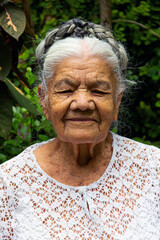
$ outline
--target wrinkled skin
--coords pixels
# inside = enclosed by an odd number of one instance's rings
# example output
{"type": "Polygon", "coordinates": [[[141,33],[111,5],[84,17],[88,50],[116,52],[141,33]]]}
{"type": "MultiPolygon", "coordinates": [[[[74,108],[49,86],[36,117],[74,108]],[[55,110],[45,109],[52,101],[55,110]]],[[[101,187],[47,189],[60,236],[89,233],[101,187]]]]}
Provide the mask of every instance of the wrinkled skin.
{"type": "MultiPolygon", "coordinates": [[[[122,95],[116,96],[117,82],[111,67],[101,58],[97,56],[91,57],[85,55],[81,58],[77,57],[71,57],[64,60],[56,66],[54,76],[50,79],[48,79],[48,96],[41,102],[44,113],[49,121],[50,119],[57,133],[57,139],[41,147],[34,152],[40,165],[49,175],[66,184],[73,185],[87,185],[96,180],[103,174],[110,160],[112,153],[112,135],[108,132],[112,122],[117,119],[117,117],[122,95]],[[90,174],[89,178],[86,177],[90,174]],[[49,159],[46,161],[43,159],[49,159]],[[98,173],[96,169],[99,169],[98,173]]],[[[38,89],[40,99],[42,99],[42,90],[40,85],[38,89]]]]}

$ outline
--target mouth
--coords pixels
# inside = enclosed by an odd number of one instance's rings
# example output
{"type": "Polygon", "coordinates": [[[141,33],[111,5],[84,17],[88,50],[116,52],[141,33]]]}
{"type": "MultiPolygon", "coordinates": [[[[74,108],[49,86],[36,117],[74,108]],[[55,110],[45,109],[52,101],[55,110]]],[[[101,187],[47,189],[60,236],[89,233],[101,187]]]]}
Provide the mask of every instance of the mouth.
{"type": "Polygon", "coordinates": [[[98,122],[94,119],[92,118],[88,118],[84,117],[86,118],[82,118],[76,117],[78,118],[69,118],[65,120],[67,121],[80,122],[98,122]]]}

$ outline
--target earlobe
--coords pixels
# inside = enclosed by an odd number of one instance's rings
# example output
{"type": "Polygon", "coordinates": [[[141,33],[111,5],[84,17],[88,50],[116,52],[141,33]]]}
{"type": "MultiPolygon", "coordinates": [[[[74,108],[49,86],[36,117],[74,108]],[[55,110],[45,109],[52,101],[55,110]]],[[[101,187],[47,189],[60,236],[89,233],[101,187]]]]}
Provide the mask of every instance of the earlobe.
{"type": "Polygon", "coordinates": [[[41,103],[41,105],[43,105],[43,101],[45,97],[44,91],[42,89],[41,85],[39,85],[37,90],[38,92],[38,96],[41,103]]]}
{"type": "Polygon", "coordinates": [[[46,95],[42,89],[41,85],[39,85],[37,91],[38,91],[38,95],[43,111],[43,112],[47,120],[51,120],[50,119],[48,111],[48,106],[47,108],[48,105],[46,95]]]}

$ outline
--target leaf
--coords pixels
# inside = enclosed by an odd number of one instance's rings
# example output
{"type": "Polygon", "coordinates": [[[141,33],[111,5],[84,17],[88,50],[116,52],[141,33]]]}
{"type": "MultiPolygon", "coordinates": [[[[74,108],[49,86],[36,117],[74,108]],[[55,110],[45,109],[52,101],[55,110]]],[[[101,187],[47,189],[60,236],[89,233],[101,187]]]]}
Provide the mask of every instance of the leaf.
{"type": "Polygon", "coordinates": [[[6,161],[7,160],[6,155],[2,154],[1,152],[0,155],[0,164],[6,161]]]}
{"type": "Polygon", "coordinates": [[[160,93],[158,93],[157,96],[157,98],[160,98],[160,93]]]}
{"type": "Polygon", "coordinates": [[[12,83],[9,79],[5,79],[5,82],[9,89],[11,93],[16,100],[20,106],[25,108],[30,112],[37,115],[41,115],[41,114],[36,108],[34,104],[25,96],[23,92],[12,83]]]}
{"type": "Polygon", "coordinates": [[[27,130],[27,126],[22,126],[20,129],[20,133],[24,136],[26,134],[27,130]]]}
{"type": "Polygon", "coordinates": [[[12,105],[11,98],[10,98],[8,89],[4,82],[1,82],[0,80],[0,136],[6,138],[8,134],[11,129],[12,123],[12,117],[13,113],[12,112],[12,105]]]}
{"type": "Polygon", "coordinates": [[[49,140],[49,136],[48,136],[44,134],[39,134],[38,136],[41,141],[45,141],[49,140]]]}
{"type": "Polygon", "coordinates": [[[4,80],[6,76],[7,76],[11,69],[12,61],[11,52],[7,43],[6,43],[4,38],[2,37],[0,37],[0,80],[4,80]]]}
{"type": "Polygon", "coordinates": [[[26,25],[26,18],[24,13],[20,8],[16,6],[12,3],[6,3],[8,4],[4,4],[1,13],[0,20],[0,24],[3,29],[10,35],[14,38],[18,40],[19,36],[23,33],[26,25]]]}
{"type": "Polygon", "coordinates": [[[160,101],[157,101],[155,105],[156,107],[160,107],[160,101]]]}

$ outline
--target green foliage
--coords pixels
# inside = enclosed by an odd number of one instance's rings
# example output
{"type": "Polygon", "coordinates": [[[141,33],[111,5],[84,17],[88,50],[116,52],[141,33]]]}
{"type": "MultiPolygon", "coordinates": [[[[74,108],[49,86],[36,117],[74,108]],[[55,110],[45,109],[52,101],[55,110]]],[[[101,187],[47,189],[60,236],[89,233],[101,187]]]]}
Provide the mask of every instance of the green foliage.
{"type": "MultiPolygon", "coordinates": [[[[123,1],[112,0],[113,6],[112,17],[114,24],[114,32],[120,41],[124,42],[129,52],[130,58],[130,63],[129,67],[131,68],[129,75],[129,79],[134,80],[137,82],[136,93],[136,99],[130,99],[130,104],[128,104],[130,119],[126,120],[125,127],[127,123],[129,125],[131,130],[127,131],[132,133],[127,136],[140,140],[145,143],[151,143],[157,146],[160,146],[159,136],[160,137],[160,117],[160,101],[158,97],[160,90],[160,62],[159,58],[160,54],[159,45],[159,38],[150,31],[143,27],[134,23],[122,21],[123,20],[133,20],[160,35],[159,20],[158,12],[160,9],[158,1],[153,1],[149,0],[145,1],[133,1],[121,0],[123,1]],[[134,106],[131,102],[134,101],[134,106]],[[114,21],[119,19],[119,21],[114,21]]],[[[122,128],[121,133],[126,132],[124,128],[122,128]]]]}
{"type": "MultiPolygon", "coordinates": [[[[33,114],[38,115],[40,114],[37,109],[34,105],[24,94],[22,90],[18,88],[19,85],[22,89],[21,82],[25,86],[29,88],[31,84],[35,83],[35,78],[32,73],[31,69],[27,69],[26,78],[25,77],[18,68],[18,58],[19,50],[22,46],[21,39],[19,38],[26,28],[30,28],[26,24],[26,19],[24,11],[19,7],[10,1],[5,0],[0,5],[0,49],[1,53],[0,58],[0,80],[4,82],[0,90],[0,95],[4,97],[4,83],[8,87],[7,91],[5,87],[5,98],[6,104],[4,101],[0,101],[0,112],[1,116],[0,131],[0,136],[4,137],[6,138],[8,134],[11,127],[12,117],[12,107],[15,102],[10,100],[10,92],[14,98],[20,106],[24,107],[33,114]],[[16,87],[13,82],[6,78],[10,72],[11,78],[16,75],[17,79],[15,81],[17,85],[16,87]]],[[[22,7],[25,7],[26,2],[24,2],[22,7]]],[[[28,17],[29,22],[29,13],[26,12],[28,17]]]]}
{"type": "MultiPolygon", "coordinates": [[[[54,130],[50,121],[46,120],[46,118],[42,115],[37,116],[32,114],[25,108],[18,106],[13,106],[13,116],[11,124],[12,130],[11,128],[10,134],[6,140],[2,138],[0,138],[0,163],[1,163],[9,159],[18,154],[25,149],[25,148],[34,143],[48,140],[56,136],[56,134],[54,130]]],[[[35,89],[29,91],[28,94],[30,98],[34,103],[38,110],[38,111],[42,112],[42,110],[40,106],[39,100],[36,94],[34,93],[37,91],[37,87],[33,88],[35,89]]]]}
{"type": "MultiPolygon", "coordinates": [[[[17,101],[19,105],[25,108],[32,113],[36,115],[40,114],[37,110],[36,108],[30,100],[29,102],[29,100],[24,94],[21,90],[14,86],[14,85],[10,80],[6,79],[5,82],[9,89],[11,93],[17,101]]],[[[25,88],[26,92],[29,92],[29,89],[27,88],[25,88]]]]}

